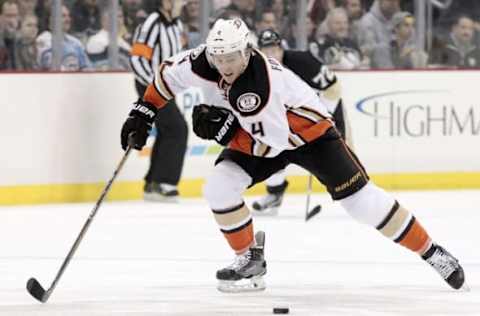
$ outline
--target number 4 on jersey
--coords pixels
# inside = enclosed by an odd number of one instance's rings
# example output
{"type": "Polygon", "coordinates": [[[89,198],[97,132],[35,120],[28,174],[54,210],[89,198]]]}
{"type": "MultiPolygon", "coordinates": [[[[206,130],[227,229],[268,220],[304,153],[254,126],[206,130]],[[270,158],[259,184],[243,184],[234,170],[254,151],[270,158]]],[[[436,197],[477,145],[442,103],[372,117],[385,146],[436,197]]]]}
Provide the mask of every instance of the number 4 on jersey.
{"type": "Polygon", "coordinates": [[[262,122],[260,121],[261,122],[256,122],[251,124],[251,133],[252,135],[259,134],[263,137],[265,135],[262,122]]]}

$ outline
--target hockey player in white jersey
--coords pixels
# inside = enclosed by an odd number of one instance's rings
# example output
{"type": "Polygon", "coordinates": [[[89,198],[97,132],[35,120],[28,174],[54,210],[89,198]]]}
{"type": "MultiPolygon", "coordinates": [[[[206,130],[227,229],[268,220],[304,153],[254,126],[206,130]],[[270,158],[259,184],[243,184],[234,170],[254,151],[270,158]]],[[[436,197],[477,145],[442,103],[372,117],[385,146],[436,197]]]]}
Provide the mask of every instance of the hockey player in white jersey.
{"type": "Polygon", "coordinates": [[[121,134],[122,147],[126,148],[129,135],[133,135],[136,149],[143,147],[158,108],[165,106],[174,95],[192,86],[202,89],[206,103],[195,107],[193,113],[194,132],[200,137],[213,140],[226,147],[219,156],[211,173],[205,182],[204,193],[219,227],[235,255],[234,263],[217,271],[218,288],[223,291],[250,291],[265,289],[262,277],[266,272],[266,261],[264,257],[264,244],[265,236],[261,231],[254,235],[253,218],[242,197],[247,188],[267,178],[290,163],[297,164],[310,172],[323,183],[334,200],[338,200],[345,210],[355,219],[375,228],[386,237],[418,254],[432,266],[452,288],[459,289],[464,285],[464,272],[457,259],[433,241],[417,219],[393,197],[370,181],[365,170],[353,152],[347,147],[334,126],[327,110],[328,100],[322,99],[303,81],[276,61],[251,48],[248,42],[249,30],[241,19],[217,20],[209,33],[206,45],[187,53],[182,53],[165,61],[159,68],[154,84],[149,85],[143,98],[133,108],[123,126],[121,134]]]}

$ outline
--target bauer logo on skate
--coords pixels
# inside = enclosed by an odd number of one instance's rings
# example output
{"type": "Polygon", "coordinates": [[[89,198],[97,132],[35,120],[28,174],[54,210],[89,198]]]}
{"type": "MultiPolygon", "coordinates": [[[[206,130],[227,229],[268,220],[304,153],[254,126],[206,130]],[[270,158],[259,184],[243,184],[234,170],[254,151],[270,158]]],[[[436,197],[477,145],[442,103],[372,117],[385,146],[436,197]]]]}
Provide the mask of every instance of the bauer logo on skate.
{"type": "Polygon", "coordinates": [[[436,136],[470,135],[475,136],[480,134],[480,108],[474,104],[475,100],[468,100],[472,105],[459,104],[466,98],[455,97],[447,90],[411,90],[409,91],[395,91],[367,96],[356,103],[356,110],[372,119],[371,128],[374,137],[410,137],[414,138],[436,136]]]}
{"type": "Polygon", "coordinates": [[[254,93],[243,93],[237,100],[237,106],[239,110],[239,111],[248,113],[251,112],[255,111],[260,105],[261,104],[261,100],[260,96],[254,93]]]}

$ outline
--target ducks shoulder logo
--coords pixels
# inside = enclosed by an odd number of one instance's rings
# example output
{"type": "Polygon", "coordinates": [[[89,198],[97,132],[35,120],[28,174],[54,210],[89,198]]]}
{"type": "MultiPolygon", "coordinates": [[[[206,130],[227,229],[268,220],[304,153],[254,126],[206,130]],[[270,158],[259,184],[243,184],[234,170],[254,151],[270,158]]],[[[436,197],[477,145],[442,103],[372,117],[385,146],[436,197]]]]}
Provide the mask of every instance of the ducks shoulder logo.
{"type": "Polygon", "coordinates": [[[240,112],[246,113],[250,113],[256,110],[261,104],[261,99],[259,95],[258,94],[249,92],[250,93],[245,93],[238,97],[237,102],[237,107],[240,112]]]}

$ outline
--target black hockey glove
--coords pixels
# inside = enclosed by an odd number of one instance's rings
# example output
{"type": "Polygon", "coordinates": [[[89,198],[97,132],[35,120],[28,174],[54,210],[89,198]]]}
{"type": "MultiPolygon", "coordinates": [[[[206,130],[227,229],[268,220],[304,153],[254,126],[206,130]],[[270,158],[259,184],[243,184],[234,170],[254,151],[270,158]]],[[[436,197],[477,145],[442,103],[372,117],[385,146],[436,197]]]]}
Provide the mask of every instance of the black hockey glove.
{"type": "Polygon", "coordinates": [[[195,134],[202,139],[214,140],[221,145],[226,146],[233,137],[236,131],[240,126],[238,121],[231,111],[219,107],[204,105],[206,104],[201,104],[194,107],[192,115],[193,129],[195,134]]]}
{"type": "Polygon", "coordinates": [[[134,103],[133,108],[130,112],[129,116],[123,125],[121,132],[121,145],[125,151],[128,145],[128,141],[129,135],[133,133],[134,149],[141,150],[145,144],[157,113],[157,108],[152,104],[139,99],[138,101],[134,103]]]}

